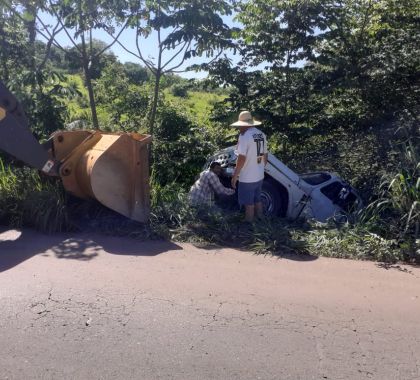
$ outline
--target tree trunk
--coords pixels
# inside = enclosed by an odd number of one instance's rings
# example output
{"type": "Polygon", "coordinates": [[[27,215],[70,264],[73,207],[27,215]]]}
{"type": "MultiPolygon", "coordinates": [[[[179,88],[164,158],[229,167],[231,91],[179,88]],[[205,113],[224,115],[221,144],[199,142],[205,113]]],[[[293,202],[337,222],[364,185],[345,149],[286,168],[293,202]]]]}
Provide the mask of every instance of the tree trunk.
{"type": "Polygon", "coordinates": [[[92,120],[94,129],[99,129],[99,125],[97,116],[96,107],[92,83],[89,66],[89,59],[86,50],[86,45],[83,32],[81,35],[82,45],[82,64],[84,72],[85,78],[85,83],[88,91],[90,107],[92,116],[92,120]]]}
{"type": "MultiPolygon", "coordinates": [[[[156,70],[155,82],[153,98],[149,118],[148,133],[153,136],[154,132],[154,128],[156,116],[160,85],[161,73],[160,69],[156,70]]],[[[149,153],[149,164],[152,165],[153,161],[153,146],[154,145],[150,144],[149,153]]]]}
{"type": "Polygon", "coordinates": [[[149,118],[148,133],[152,135],[153,135],[154,131],[154,127],[156,116],[158,100],[159,96],[160,85],[161,73],[159,69],[156,73],[155,81],[153,99],[149,118]]]}

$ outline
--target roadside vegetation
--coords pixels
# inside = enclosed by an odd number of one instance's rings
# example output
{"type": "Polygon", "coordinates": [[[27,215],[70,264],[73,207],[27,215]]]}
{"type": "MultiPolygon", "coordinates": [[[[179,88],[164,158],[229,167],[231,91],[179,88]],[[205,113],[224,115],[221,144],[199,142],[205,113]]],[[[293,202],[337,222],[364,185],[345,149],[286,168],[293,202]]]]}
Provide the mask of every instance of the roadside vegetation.
{"type": "Polygon", "coordinates": [[[330,1],[286,2],[258,0],[252,2],[198,1],[195,8],[191,2],[158,2],[147,2],[142,9],[125,9],[125,4],[101,2],[96,12],[87,11],[88,7],[72,7],[68,1],[27,3],[13,0],[0,4],[0,78],[22,102],[34,134],[42,141],[59,128],[98,128],[108,131],[136,131],[153,134],[152,182],[152,211],[149,225],[142,225],[126,220],[93,202],[81,202],[64,193],[60,181],[48,178],[0,153],[0,224],[17,227],[30,226],[49,233],[63,231],[98,231],[144,239],[170,239],[204,245],[233,246],[262,254],[296,253],[366,260],[420,262],[420,161],[419,78],[420,62],[417,2],[413,0],[383,0],[377,1],[347,0],[338,4],[330,1]],[[249,109],[263,121],[263,129],[269,137],[270,151],[296,171],[326,170],[337,172],[360,191],[366,206],[359,214],[348,216],[347,221],[322,224],[306,220],[268,219],[252,226],[244,224],[239,213],[204,212],[187,206],[187,192],[209,155],[218,149],[234,144],[238,136],[228,126],[242,109],[249,109]],[[144,60],[139,51],[133,53],[133,62],[121,63],[104,42],[88,38],[93,29],[102,29],[116,37],[120,28],[135,28],[146,19],[150,21],[138,38],[149,38],[148,30],[164,31],[169,37],[157,45],[155,52],[172,51],[174,60],[166,67],[159,61],[144,60]],[[42,24],[39,15],[47,11],[59,26],[65,25],[75,44],[69,47],[61,46],[57,38],[58,30],[42,24]],[[176,62],[189,63],[210,73],[206,80],[187,80],[177,75],[176,62]],[[234,10],[241,28],[231,28],[221,21],[234,10]],[[235,66],[222,52],[237,51],[235,66]],[[81,18],[90,21],[80,25],[81,18]]]}

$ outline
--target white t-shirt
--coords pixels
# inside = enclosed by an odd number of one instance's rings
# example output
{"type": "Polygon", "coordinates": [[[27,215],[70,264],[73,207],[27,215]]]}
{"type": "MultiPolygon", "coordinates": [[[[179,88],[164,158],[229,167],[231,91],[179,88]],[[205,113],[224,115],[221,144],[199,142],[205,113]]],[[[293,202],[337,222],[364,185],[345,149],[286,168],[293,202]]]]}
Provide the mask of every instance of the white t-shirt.
{"type": "Polygon", "coordinates": [[[239,174],[239,182],[249,183],[258,182],[264,178],[264,156],[267,152],[267,142],[265,134],[255,127],[251,127],[242,134],[240,134],[238,141],[236,154],[246,156],[245,163],[239,174]]]}

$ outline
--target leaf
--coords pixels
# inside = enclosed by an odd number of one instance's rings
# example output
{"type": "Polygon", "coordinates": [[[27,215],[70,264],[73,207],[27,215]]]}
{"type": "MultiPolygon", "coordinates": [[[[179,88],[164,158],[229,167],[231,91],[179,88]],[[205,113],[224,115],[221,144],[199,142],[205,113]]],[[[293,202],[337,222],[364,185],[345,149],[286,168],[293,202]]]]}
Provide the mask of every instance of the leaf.
{"type": "Polygon", "coordinates": [[[27,11],[24,11],[21,15],[21,19],[22,17],[25,21],[30,22],[34,21],[35,17],[33,14],[27,11]]]}

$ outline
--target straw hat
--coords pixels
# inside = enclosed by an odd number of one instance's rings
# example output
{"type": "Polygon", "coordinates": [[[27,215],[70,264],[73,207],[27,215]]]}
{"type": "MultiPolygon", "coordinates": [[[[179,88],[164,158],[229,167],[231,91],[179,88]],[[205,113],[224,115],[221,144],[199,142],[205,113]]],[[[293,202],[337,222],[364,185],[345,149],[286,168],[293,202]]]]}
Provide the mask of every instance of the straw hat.
{"type": "Polygon", "coordinates": [[[261,122],[253,119],[253,118],[250,112],[248,111],[243,111],[239,114],[238,121],[236,122],[231,124],[231,126],[239,127],[242,126],[252,126],[261,125],[261,122]]]}

